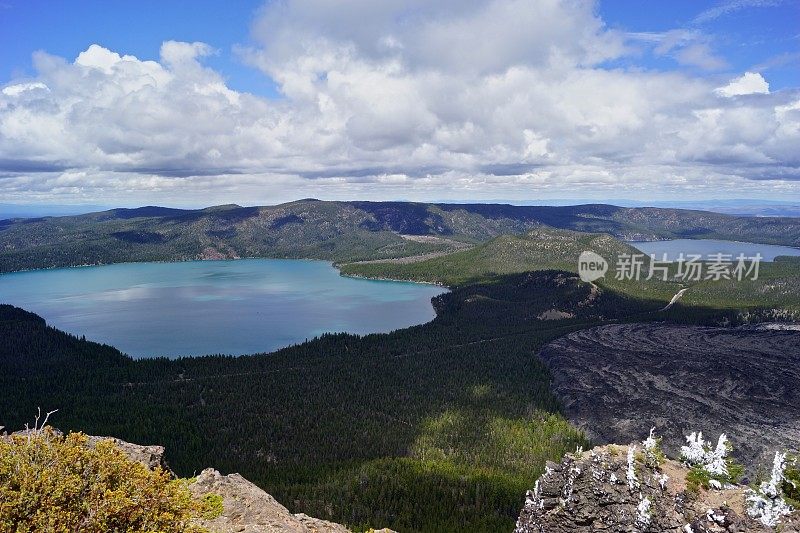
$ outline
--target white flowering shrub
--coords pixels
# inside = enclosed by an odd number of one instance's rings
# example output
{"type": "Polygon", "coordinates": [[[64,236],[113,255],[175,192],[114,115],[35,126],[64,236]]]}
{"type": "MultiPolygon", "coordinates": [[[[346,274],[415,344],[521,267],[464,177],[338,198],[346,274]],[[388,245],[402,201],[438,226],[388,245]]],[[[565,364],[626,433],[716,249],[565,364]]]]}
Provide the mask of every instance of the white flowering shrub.
{"type": "Polygon", "coordinates": [[[747,514],[752,518],[756,519],[768,527],[776,527],[783,516],[790,514],[794,509],[783,499],[783,485],[785,480],[786,454],[776,453],[774,458],[770,481],[762,482],[757,490],[749,489],[746,493],[747,514]]]}
{"type": "Polygon", "coordinates": [[[637,506],[636,525],[642,528],[647,528],[651,521],[652,517],[651,500],[647,497],[643,497],[637,506]]]}
{"type": "Polygon", "coordinates": [[[681,447],[681,460],[686,464],[690,466],[700,465],[705,463],[706,455],[708,451],[708,447],[702,436],[702,432],[693,432],[688,436],[686,437],[687,445],[681,447]]]}
{"type": "Polygon", "coordinates": [[[725,434],[720,435],[716,445],[712,446],[711,442],[705,441],[701,432],[693,432],[686,438],[687,444],[681,447],[681,460],[692,469],[687,476],[687,480],[692,488],[700,486],[707,488],[721,489],[730,484],[737,482],[743,472],[743,468],[732,459],[729,455],[732,449],[731,445],[725,434]]]}
{"type": "Polygon", "coordinates": [[[730,446],[725,434],[721,434],[719,438],[716,446],[707,458],[707,462],[705,465],[705,469],[713,476],[718,477],[727,476],[729,473],[727,463],[727,458],[730,446]]]}
{"type": "Polygon", "coordinates": [[[638,478],[636,474],[635,463],[635,459],[636,445],[629,445],[627,453],[627,466],[626,473],[627,483],[630,490],[633,490],[639,487],[639,483],[638,478]]]}
{"type": "Polygon", "coordinates": [[[650,431],[648,436],[642,443],[644,455],[644,462],[648,467],[655,468],[661,464],[665,458],[665,456],[662,450],[661,445],[662,439],[655,436],[655,426],[650,431]]]}

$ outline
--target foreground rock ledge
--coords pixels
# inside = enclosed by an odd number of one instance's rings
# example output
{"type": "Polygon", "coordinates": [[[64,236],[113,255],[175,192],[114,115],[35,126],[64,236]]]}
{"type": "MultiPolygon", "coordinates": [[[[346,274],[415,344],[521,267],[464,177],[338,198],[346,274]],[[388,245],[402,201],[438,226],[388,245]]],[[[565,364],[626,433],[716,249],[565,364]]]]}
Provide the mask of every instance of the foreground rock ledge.
{"type": "MultiPolygon", "coordinates": [[[[238,474],[223,475],[212,468],[204,470],[188,488],[196,498],[209,494],[215,494],[223,497],[223,513],[213,520],[200,520],[197,525],[203,526],[213,533],[350,533],[349,529],[340,524],[311,517],[301,513],[293,514],[270,495],[238,474]]],[[[151,469],[159,467],[169,470],[164,460],[164,448],[160,446],[145,446],[129,443],[116,438],[91,436],[89,440],[90,447],[102,440],[111,440],[131,459],[141,463],[151,469]]],[[[374,533],[395,533],[388,529],[382,529],[374,533]]]]}
{"type": "MultiPolygon", "coordinates": [[[[626,446],[607,445],[584,452],[566,455],[560,464],[549,462],[535,489],[527,493],[525,504],[516,524],[515,533],[664,532],[685,533],[734,532],[766,532],[775,531],[746,516],[744,506],[744,487],[734,487],[722,490],[709,490],[689,491],[686,487],[687,468],[675,461],[667,459],[658,467],[650,467],[637,460],[635,464],[635,482],[629,482],[626,446]],[[645,498],[649,503],[643,505],[645,498]]],[[[800,513],[796,512],[784,519],[777,530],[783,533],[800,533],[800,513]]]]}
{"type": "Polygon", "coordinates": [[[318,519],[302,514],[292,514],[271,496],[238,474],[224,475],[210,468],[203,471],[189,489],[197,498],[207,494],[217,494],[223,497],[223,514],[212,520],[202,521],[201,525],[216,533],[261,533],[274,532],[349,533],[348,529],[339,524],[318,519]]]}

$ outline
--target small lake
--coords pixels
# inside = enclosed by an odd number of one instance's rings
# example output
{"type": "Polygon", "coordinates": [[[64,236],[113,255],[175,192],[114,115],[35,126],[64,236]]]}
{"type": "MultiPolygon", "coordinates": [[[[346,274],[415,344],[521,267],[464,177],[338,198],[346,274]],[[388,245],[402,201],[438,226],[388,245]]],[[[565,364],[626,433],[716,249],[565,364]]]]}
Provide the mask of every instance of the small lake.
{"type": "Polygon", "coordinates": [[[707,240],[678,239],[662,241],[643,241],[627,242],[632,246],[647,254],[655,254],[658,260],[666,253],[668,260],[675,261],[682,252],[686,256],[693,254],[699,254],[705,259],[712,255],[719,253],[732,255],[735,259],[740,253],[748,257],[753,257],[760,252],[763,261],[773,261],[778,256],[800,256],[800,248],[722,240],[707,240]]]}
{"type": "Polygon", "coordinates": [[[15,305],[42,316],[51,326],[94,341],[110,344],[136,358],[163,356],[172,357],[221,353],[237,355],[271,351],[312,338],[326,332],[372,333],[389,331],[431,321],[435,315],[430,299],[446,290],[436,286],[403,282],[376,281],[342,277],[330,263],[319,261],[264,259],[247,259],[232,261],[201,261],[170,263],[131,263],[89,267],[31,271],[0,275],[0,302],[15,305]]]}

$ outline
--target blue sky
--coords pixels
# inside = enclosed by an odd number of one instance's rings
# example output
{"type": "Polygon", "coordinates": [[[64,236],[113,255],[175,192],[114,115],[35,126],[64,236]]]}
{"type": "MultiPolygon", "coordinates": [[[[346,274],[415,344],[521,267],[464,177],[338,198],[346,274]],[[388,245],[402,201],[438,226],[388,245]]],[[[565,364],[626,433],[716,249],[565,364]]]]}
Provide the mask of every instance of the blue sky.
{"type": "Polygon", "coordinates": [[[202,41],[216,48],[216,54],[207,58],[206,64],[223,73],[231,86],[239,90],[274,97],[277,91],[271,80],[261,72],[242,63],[233,52],[234,45],[248,42],[251,23],[257,11],[264,2],[253,0],[220,1],[204,0],[144,0],[133,2],[93,0],[68,1],[62,0],[0,0],[0,81],[33,75],[32,52],[40,50],[66,58],[74,58],[90,44],[97,43],[117,52],[136,56],[142,59],[158,59],[162,41],[173,40],[190,42],[202,41]]]}
{"type": "Polygon", "coordinates": [[[800,200],[800,0],[712,0],[708,1],[574,0],[352,0],[126,1],[0,0],[0,203],[106,204],[112,202],[194,205],[225,202],[270,203],[300,197],[390,199],[565,199],[631,198],[635,200],[743,198],[800,200]]]}
{"type": "MultiPolygon", "coordinates": [[[[708,36],[711,49],[729,64],[721,69],[736,72],[755,70],[762,72],[774,90],[800,86],[800,3],[796,0],[760,0],[718,1],[666,0],[655,2],[644,2],[640,0],[613,0],[599,2],[599,13],[610,27],[632,32],[663,32],[679,28],[697,32],[708,36]]],[[[675,61],[668,57],[659,58],[652,55],[646,55],[634,61],[648,68],[674,69],[675,61]]]]}

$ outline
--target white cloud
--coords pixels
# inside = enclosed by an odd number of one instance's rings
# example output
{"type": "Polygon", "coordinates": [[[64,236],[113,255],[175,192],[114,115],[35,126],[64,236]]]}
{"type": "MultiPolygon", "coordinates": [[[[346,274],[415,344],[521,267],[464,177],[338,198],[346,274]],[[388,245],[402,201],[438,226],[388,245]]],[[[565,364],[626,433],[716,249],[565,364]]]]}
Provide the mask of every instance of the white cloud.
{"type": "Polygon", "coordinates": [[[743,76],[733,79],[725,86],[717,88],[715,91],[719,96],[730,97],[741,95],[758,94],[769,94],[769,84],[760,73],[746,72],[743,76]]]}
{"type": "Polygon", "coordinates": [[[724,0],[719,2],[714,6],[702,12],[693,19],[694,24],[702,24],[716,19],[722,16],[744,9],[762,7],[772,7],[780,4],[782,0],[724,0]]]}
{"type": "Polygon", "coordinates": [[[679,64],[695,66],[708,70],[718,70],[727,67],[727,62],[715,55],[707,43],[693,43],[677,51],[675,56],[679,64]]]}
{"type": "Polygon", "coordinates": [[[657,56],[664,56],[668,55],[674,58],[678,64],[699,67],[706,70],[718,70],[727,67],[726,61],[714,54],[710,41],[710,37],[696,30],[676,29],[659,33],[648,32],[642,33],[631,33],[626,36],[632,40],[653,45],[653,53],[657,56]]]}
{"type": "Polygon", "coordinates": [[[21,83],[7,86],[3,88],[2,93],[7,96],[12,97],[17,97],[28,91],[44,90],[49,92],[49,88],[44,83],[38,82],[33,82],[29,83],[21,83]]]}
{"type": "Polygon", "coordinates": [[[107,74],[111,74],[120,62],[137,63],[138,59],[130,55],[122,56],[93,43],[87,50],[80,53],[73,64],[85,67],[98,69],[107,74]]]}
{"type": "Polygon", "coordinates": [[[255,26],[255,33],[267,52],[261,64],[275,67],[319,51],[320,47],[345,49],[356,52],[368,60],[383,59],[401,51],[407,65],[413,68],[429,68],[475,72],[497,72],[519,63],[544,65],[556,60],[587,65],[618,56],[623,51],[622,36],[607,30],[595,15],[593,2],[578,0],[502,0],[498,1],[460,0],[443,0],[436,2],[421,0],[345,0],[334,3],[323,0],[307,0],[268,4],[255,26]]]}
{"type": "MultiPolygon", "coordinates": [[[[352,0],[334,5],[320,0],[268,3],[253,26],[258,46],[239,52],[276,81],[284,97],[274,101],[230,89],[221,75],[201,63],[214,50],[202,43],[164,42],[159,61],[145,61],[92,44],[72,62],[42,53],[35,55],[36,78],[8,84],[0,96],[0,195],[11,198],[22,195],[86,197],[167,198],[254,202],[305,196],[349,197],[488,198],[574,193],[619,195],[621,190],[651,195],[677,190],[717,193],[721,187],[737,193],[754,186],[798,190],[800,162],[793,147],[800,143],[797,90],[783,91],[754,100],[717,97],[758,91],[750,73],[720,89],[705,79],[681,72],[639,72],[608,68],[604,62],[627,54],[625,37],[605,27],[589,1],[445,0],[441,2],[352,0]]],[[[663,54],[684,54],[684,62],[716,69],[709,51],[691,47],[706,42],[696,34],[647,35],[663,54]]]]}
{"type": "Polygon", "coordinates": [[[171,41],[167,41],[162,46],[160,55],[163,63],[169,66],[174,67],[182,65],[194,66],[197,58],[209,55],[213,53],[213,49],[207,44],[200,42],[191,43],[171,41]]]}

